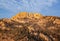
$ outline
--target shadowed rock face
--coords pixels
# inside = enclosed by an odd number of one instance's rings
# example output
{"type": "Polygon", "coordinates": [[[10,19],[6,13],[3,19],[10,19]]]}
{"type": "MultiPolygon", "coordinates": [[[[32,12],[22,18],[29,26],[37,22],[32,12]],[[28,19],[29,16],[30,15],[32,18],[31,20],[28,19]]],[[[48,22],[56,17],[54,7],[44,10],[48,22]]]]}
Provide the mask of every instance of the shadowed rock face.
{"type": "Polygon", "coordinates": [[[23,12],[19,14],[18,14],[10,19],[4,18],[5,19],[0,19],[0,41],[60,41],[60,17],[52,16],[43,16],[39,14],[35,13],[35,14],[30,13],[29,15],[27,12],[23,12]]]}

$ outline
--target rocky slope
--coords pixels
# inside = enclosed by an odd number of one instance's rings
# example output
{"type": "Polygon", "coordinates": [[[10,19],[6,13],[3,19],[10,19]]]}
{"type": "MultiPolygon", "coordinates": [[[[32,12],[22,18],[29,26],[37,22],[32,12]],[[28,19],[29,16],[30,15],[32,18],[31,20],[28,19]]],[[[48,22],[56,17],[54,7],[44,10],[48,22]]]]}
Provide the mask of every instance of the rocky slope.
{"type": "Polygon", "coordinates": [[[42,16],[41,14],[35,13],[34,14],[25,12],[22,12],[20,13],[15,16],[14,15],[11,19],[3,18],[5,19],[0,19],[0,41],[60,41],[60,17],[52,16],[42,16]]]}

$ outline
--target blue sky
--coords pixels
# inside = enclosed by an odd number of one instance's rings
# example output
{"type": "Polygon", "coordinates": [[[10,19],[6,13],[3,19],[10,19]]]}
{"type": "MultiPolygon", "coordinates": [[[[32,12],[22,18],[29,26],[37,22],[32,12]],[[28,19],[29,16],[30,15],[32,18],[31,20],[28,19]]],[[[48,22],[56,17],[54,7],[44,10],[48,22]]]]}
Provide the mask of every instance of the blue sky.
{"type": "Polygon", "coordinates": [[[19,12],[35,12],[43,14],[42,15],[55,16],[59,16],[60,18],[60,0],[0,0],[0,18],[10,18],[19,12]]]}

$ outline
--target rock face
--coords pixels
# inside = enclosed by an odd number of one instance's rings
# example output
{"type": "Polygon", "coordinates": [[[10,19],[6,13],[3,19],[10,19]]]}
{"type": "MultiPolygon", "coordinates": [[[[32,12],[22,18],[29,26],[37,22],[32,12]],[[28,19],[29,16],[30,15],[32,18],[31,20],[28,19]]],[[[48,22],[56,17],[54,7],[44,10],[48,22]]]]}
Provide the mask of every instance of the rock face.
{"type": "Polygon", "coordinates": [[[15,16],[14,15],[11,19],[3,18],[5,19],[0,19],[0,41],[60,41],[60,17],[52,16],[42,16],[41,14],[35,13],[34,14],[32,13],[22,12],[20,13],[15,16]]]}

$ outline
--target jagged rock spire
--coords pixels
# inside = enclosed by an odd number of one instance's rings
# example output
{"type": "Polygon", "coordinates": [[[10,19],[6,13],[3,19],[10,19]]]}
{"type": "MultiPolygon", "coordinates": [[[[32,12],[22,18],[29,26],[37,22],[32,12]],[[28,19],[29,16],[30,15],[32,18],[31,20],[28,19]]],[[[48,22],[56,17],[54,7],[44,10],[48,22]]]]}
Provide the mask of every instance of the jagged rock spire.
{"type": "Polygon", "coordinates": [[[16,19],[19,18],[17,19],[22,18],[37,18],[38,19],[43,17],[41,14],[37,13],[31,13],[25,12],[21,12],[17,14],[15,15],[17,16],[14,16],[10,19],[16,19]]]}
{"type": "Polygon", "coordinates": [[[23,18],[27,17],[28,13],[26,12],[21,12],[17,14],[10,19],[12,19],[23,18]]]}

